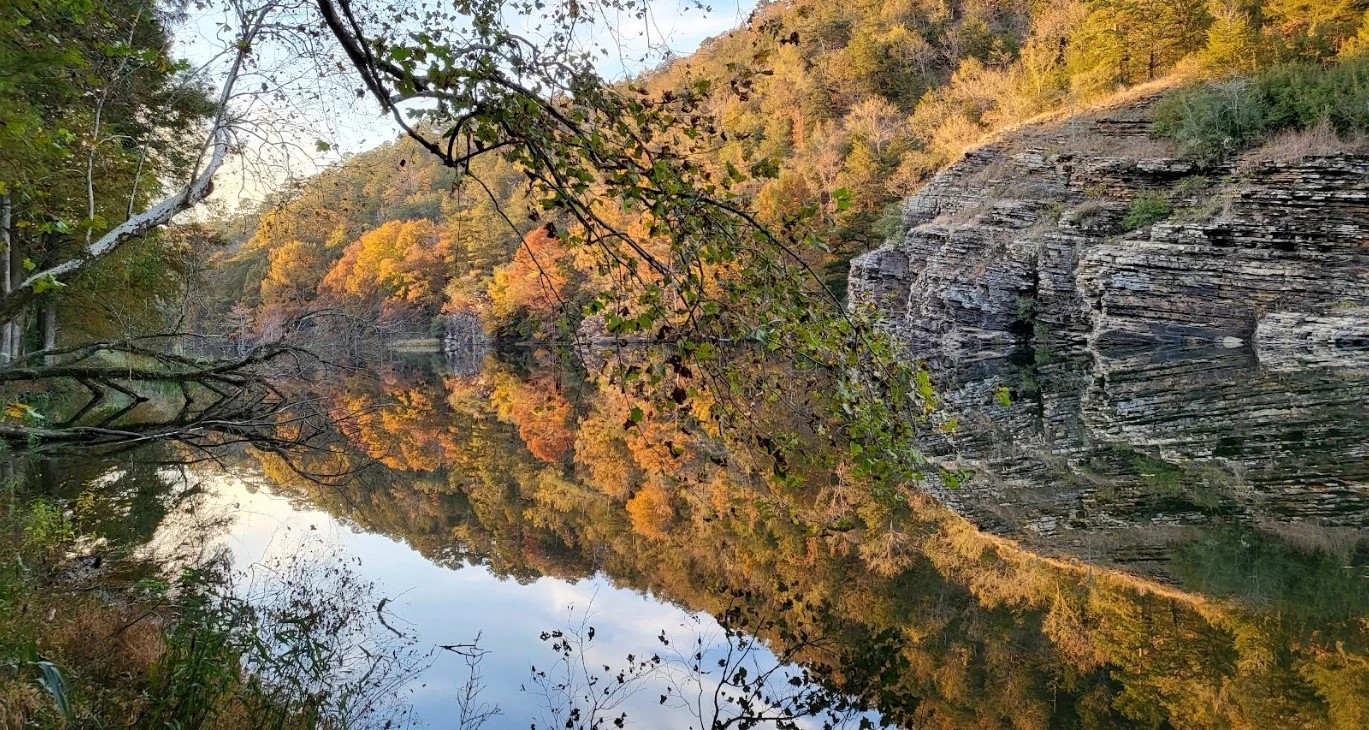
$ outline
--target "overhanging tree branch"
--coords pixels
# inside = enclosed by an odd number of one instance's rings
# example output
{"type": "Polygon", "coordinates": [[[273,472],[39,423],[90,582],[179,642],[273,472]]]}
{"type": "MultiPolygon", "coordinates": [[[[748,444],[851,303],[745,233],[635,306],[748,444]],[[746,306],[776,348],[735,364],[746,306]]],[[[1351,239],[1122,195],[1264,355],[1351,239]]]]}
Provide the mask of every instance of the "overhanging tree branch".
{"type": "Polygon", "coordinates": [[[259,10],[242,16],[243,26],[235,45],[234,58],[225,78],[216,109],[215,118],[204,146],[208,151],[208,159],[185,186],[146,210],[132,215],[95,240],[88,242],[74,257],[32,273],[13,287],[0,302],[0,316],[11,316],[32,303],[45,287],[57,286],[59,278],[78,274],[96,261],[112,253],[126,242],[145,236],[155,229],[171,222],[176,216],[203,201],[213,191],[213,179],[230,153],[233,143],[233,122],[227,109],[237,81],[270,9],[269,5],[259,10]]]}

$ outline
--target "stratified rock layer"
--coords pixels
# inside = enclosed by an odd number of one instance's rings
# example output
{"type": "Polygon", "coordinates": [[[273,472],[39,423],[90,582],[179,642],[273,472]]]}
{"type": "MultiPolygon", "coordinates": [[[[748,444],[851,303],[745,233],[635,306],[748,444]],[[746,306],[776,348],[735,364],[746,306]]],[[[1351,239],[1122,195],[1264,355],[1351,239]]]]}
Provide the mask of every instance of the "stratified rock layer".
{"type": "Polygon", "coordinates": [[[929,348],[964,361],[1000,357],[1029,344],[1068,354],[1089,347],[1153,347],[1250,340],[1261,317],[1280,311],[1316,315],[1369,304],[1369,155],[1339,155],[1206,170],[1177,157],[1145,135],[1146,100],[1121,108],[1058,124],[1027,128],[1002,141],[973,151],[905,203],[906,237],[853,260],[850,281],[852,301],[876,305],[887,315],[886,324],[916,347],[929,348]],[[1147,211],[1155,211],[1164,221],[1147,221],[1147,211]],[[1123,154],[1129,147],[1152,156],[1123,154]]]}
{"type": "Polygon", "coordinates": [[[932,487],[944,501],[986,529],[1072,550],[1084,557],[1154,567],[1159,574],[1174,545],[1207,530],[1295,525],[1349,533],[1362,544],[1369,528],[1369,156],[1347,154],[1260,162],[1258,150],[1238,165],[1203,169],[1147,136],[1148,98],[1084,116],[1022,129],[968,154],[905,203],[906,236],[852,261],[849,292],[853,305],[873,307],[916,356],[941,364],[940,386],[961,427],[946,443],[927,445],[943,463],[973,469],[975,477],[959,491],[932,487]],[[1005,409],[992,394],[1006,386],[1014,403],[1005,409]]]}

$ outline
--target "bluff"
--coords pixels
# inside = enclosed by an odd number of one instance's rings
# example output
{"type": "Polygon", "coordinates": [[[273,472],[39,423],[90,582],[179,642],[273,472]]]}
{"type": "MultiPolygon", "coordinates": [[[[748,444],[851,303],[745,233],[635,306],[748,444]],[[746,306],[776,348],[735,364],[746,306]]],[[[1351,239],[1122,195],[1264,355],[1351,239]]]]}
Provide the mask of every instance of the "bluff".
{"type": "Polygon", "coordinates": [[[1149,134],[1156,95],[1140,95],[1089,112],[1027,125],[968,152],[903,205],[904,235],[852,261],[849,284],[852,307],[873,307],[914,357],[930,362],[957,428],[947,441],[927,446],[944,464],[970,469],[975,476],[961,489],[928,488],[985,529],[1119,563],[1142,563],[1173,578],[1176,547],[1219,530],[1271,529],[1315,546],[1364,547],[1369,521],[1369,156],[1289,137],[1217,165],[1202,166],[1149,134]],[[1010,407],[994,396],[1007,389],[1010,407]]]}

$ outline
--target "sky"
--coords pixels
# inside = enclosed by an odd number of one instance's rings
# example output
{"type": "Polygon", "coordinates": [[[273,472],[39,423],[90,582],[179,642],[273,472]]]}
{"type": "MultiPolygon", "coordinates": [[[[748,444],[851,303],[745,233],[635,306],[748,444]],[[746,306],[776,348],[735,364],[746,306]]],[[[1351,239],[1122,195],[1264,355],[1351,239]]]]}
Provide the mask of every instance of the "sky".
{"type": "MultiPolygon", "coordinates": [[[[392,118],[382,114],[373,99],[355,97],[356,81],[334,74],[321,88],[317,80],[321,71],[297,55],[287,55],[279,48],[261,50],[258,68],[244,77],[238,87],[253,94],[238,101],[237,109],[256,123],[240,138],[241,149],[220,172],[210,204],[216,214],[230,214],[241,205],[249,205],[283,186],[286,180],[308,176],[349,156],[391,141],[400,131],[392,118]],[[284,89],[281,95],[256,93],[267,87],[284,89]],[[322,88],[322,98],[312,97],[322,88]]],[[[584,41],[610,50],[599,65],[601,75],[613,82],[655,67],[667,56],[689,55],[702,41],[742,25],[756,0],[720,0],[701,10],[685,0],[651,0],[648,19],[610,18],[586,29],[584,41]]],[[[176,51],[196,68],[206,67],[212,80],[225,68],[229,38],[222,25],[227,15],[222,7],[212,3],[191,11],[186,21],[175,29],[176,51]]],[[[528,18],[516,16],[509,22],[533,40],[539,35],[528,18]]]]}

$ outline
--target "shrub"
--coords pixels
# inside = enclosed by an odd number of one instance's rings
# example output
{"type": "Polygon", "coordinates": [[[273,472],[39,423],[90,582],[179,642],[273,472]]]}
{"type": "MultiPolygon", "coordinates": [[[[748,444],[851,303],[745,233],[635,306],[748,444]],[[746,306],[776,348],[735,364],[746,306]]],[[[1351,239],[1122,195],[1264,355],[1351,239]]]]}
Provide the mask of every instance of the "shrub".
{"type": "Polygon", "coordinates": [[[1171,211],[1170,205],[1164,196],[1157,194],[1142,194],[1132,201],[1122,222],[1124,229],[1129,231],[1151,225],[1168,217],[1171,211]]]}
{"type": "Polygon", "coordinates": [[[1301,64],[1276,67],[1249,78],[1238,78],[1186,87],[1169,95],[1157,105],[1153,120],[1153,133],[1177,141],[1185,153],[1206,162],[1217,161],[1240,149],[1259,143],[1283,130],[1300,129],[1326,124],[1338,135],[1349,136],[1369,130],[1369,57],[1358,57],[1331,64],[1301,64]]]}
{"type": "Polygon", "coordinates": [[[1246,143],[1258,134],[1264,122],[1261,106],[1255,97],[1252,83],[1246,79],[1232,79],[1224,82],[1185,88],[1167,96],[1156,108],[1153,124],[1154,134],[1175,140],[1186,154],[1208,162],[1218,160],[1246,143]]]}
{"type": "Polygon", "coordinates": [[[72,525],[61,504],[53,500],[39,497],[23,508],[19,515],[19,525],[22,535],[20,546],[30,559],[37,557],[51,557],[52,553],[60,551],[74,536],[72,525]]]}
{"type": "Polygon", "coordinates": [[[883,242],[897,242],[905,232],[903,222],[903,200],[897,200],[886,205],[881,214],[875,221],[872,227],[875,232],[883,242]]]}

